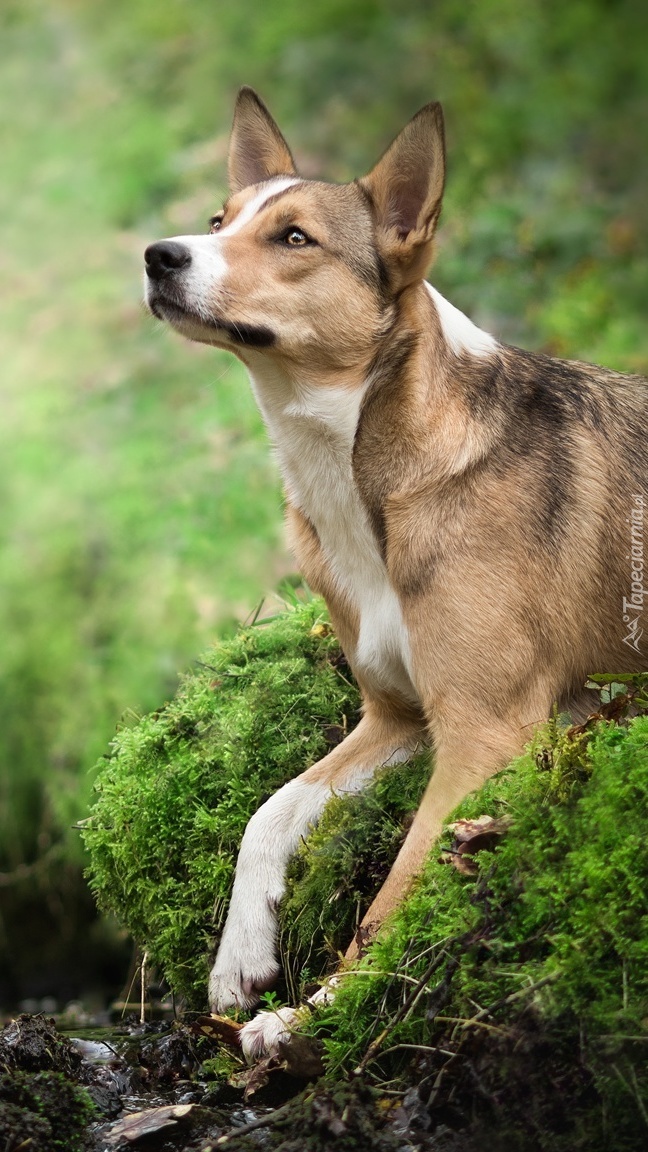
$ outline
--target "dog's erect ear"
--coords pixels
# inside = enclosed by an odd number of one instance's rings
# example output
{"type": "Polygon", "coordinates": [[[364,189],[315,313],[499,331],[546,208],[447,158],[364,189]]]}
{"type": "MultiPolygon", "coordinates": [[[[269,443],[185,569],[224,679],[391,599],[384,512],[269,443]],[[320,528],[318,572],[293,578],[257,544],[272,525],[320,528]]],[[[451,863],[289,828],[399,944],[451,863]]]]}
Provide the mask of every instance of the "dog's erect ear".
{"type": "Polygon", "coordinates": [[[385,256],[396,260],[403,268],[411,262],[418,263],[423,259],[426,247],[432,240],[441,208],[445,176],[445,145],[442,109],[440,103],[430,103],[422,108],[397,136],[370,173],[359,182],[368,192],[374,205],[378,243],[385,256]]]}
{"type": "Polygon", "coordinates": [[[230,190],[233,194],[249,186],[279,175],[297,175],[291,152],[282,134],[264,104],[250,87],[242,87],[239,92],[235,108],[228,158],[228,174],[230,190]]]}

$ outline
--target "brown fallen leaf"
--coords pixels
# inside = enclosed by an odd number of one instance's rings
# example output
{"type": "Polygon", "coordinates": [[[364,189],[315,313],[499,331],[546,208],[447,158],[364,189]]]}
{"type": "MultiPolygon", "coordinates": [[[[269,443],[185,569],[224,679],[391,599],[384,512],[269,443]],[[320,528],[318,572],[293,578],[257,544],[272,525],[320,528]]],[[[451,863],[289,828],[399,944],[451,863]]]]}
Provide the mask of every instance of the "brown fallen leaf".
{"type": "Polygon", "coordinates": [[[477,876],[479,871],[479,867],[477,861],[471,857],[450,849],[441,852],[439,859],[439,863],[452,864],[462,875],[477,876]]]}
{"type": "Polygon", "coordinates": [[[494,838],[493,842],[508,831],[512,823],[511,818],[507,816],[495,818],[482,814],[477,820],[459,820],[447,826],[454,834],[456,839],[459,843],[474,846],[475,851],[481,850],[485,845],[481,839],[494,838]]]}
{"type": "Polygon", "coordinates": [[[243,1024],[235,1021],[228,1017],[215,1015],[203,1015],[192,1021],[188,1026],[193,1033],[213,1039],[233,1048],[240,1048],[240,1034],[243,1024]]]}
{"type": "Polygon", "coordinates": [[[230,1082],[238,1088],[244,1088],[244,1099],[247,1100],[267,1085],[270,1079],[270,1074],[281,1070],[281,1061],[275,1052],[257,1061],[252,1067],[233,1077],[230,1082]]]}
{"type": "Polygon", "coordinates": [[[588,731],[600,720],[617,721],[624,717],[632,701],[632,694],[619,693],[609,701],[601,704],[599,710],[588,715],[583,723],[571,726],[565,733],[566,737],[570,739],[577,735],[581,735],[588,731]]]}
{"type": "Polygon", "coordinates": [[[130,1114],[115,1122],[103,1137],[103,1141],[110,1147],[115,1147],[124,1142],[135,1143],[153,1134],[169,1128],[177,1128],[179,1124],[186,1122],[193,1113],[203,1114],[207,1111],[196,1104],[162,1106],[130,1114]]]}
{"type": "Polygon", "coordinates": [[[441,853],[440,862],[452,864],[462,874],[473,876],[477,875],[479,870],[478,862],[473,858],[479,851],[492,849],[511,826],[511,819],[507,816],[498,818],[483,815],[476,820],[460,820],[446,826],[454,835],[452,845],[441,853]]]}
{"type": "Polygon", "coordinates": [[[244,1098],[247,1100],[268,1084],[272,1074],[282,1072],[301,1080],[315,1080],[324,1073],[324,1067],[321,1054],[321,1045],[313,1038],[294,1032],[288,1040],[278,1042],[276,1051],[259,1060],[250,1068],[232,1078],[232,1083],[244,1090],[244,1098]]]}

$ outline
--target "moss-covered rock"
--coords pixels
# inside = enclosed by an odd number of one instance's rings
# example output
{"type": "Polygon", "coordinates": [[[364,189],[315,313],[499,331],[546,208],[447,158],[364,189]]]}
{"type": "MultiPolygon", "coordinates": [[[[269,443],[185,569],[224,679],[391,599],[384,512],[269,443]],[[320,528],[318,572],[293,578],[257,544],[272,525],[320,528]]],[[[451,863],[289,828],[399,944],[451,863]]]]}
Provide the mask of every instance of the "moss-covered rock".
{"type": "Polygon", "coordinates": [[[66,1038],[58,1034],[53,1021],[41,1015],[20,1014],[0,1031],[0,1148],[9,1152],[36,1148],[40,1152],[80,1152],[88,1146],[86,1136],[87,1126],[97,1113],[90,1092],[78,1082],[91,1080],[91,1069],[83,1061],[78,1049],[66,1038]]]}
{"type": "Polygon", "coordinates": [[[329,1072],[345,1073],[360,1065],[371,1079],[386,1080],[414,1065],[432,1116],[445,1117],[450,1107],[458,1124],[489,1132],[490,1147],[557,1149],[636,1149],[648,1108],[648,903],[648,717],[638,717],[626,727],[600,721],[573,757],[572,742],[556,727],[537,739],[534,749],[463,803],[455,816],[472,820],[483,814],[512,817],[511,830],[494,851],[480,853],[479,877],[469,878],[433,855],[417,889],[353,975],[344,980],[335,1001],[312,1025],[327,1048],[329,1072]]]}
{"type": "Polygon", "coordinates": [[[248,818],[264,799],[286,781],[325,754],[358,719],[359,698],[320,600],[313,600],[282,611],[273,621],[242,628],[234,638],[216,644],[184,679],[176,697],[158,712],[122,727],[98,773],[96,803],[83,835],[91,858],[90,881],[101,908],[114,911],[188,1004],[204,1007],[209,954],[224,922],[237,850],[248,818]]]}
{"type": "MultiPolygon", "coordinates": [[[[554,719],[527,754],[462,803],[454,817],[508,816],[511,828],[494,850],[480,853],[478,876],[466,876],[434,855],[416,889],[354,973],[344,978],[334,1004],[312,1019],[311,1028],[324,1042],[329,1075],[340,1079],[359,1066],[365,1082],[379,1086],[389,1079],[417,1085],[417,1110],[440,1148],[475,1149],[487,1131],[489,1146],[560,1152],[637,1149],[644,1136],[648,1103],[646,1066],[648,974],[648,717],[617,724],[604,718],[584,729],[567,729],[554,719]],[[440,1132],[463,1133],[459,1145],[440,1132]]],[[[97,804],[86,830],[92,880],[102,906],[116,912],[191,1004],[203,1004],[208,953],[224,919],[235,856],[246,820],[264,797],[319,756],[355,722],[359,700],[319,601],[312,601],[216,646],[162,711],[120,731],[99,776],[97,804]]],[[[390,867],[429,774],[429,762],[424,758],[382,772],[363,795],[332,799],[321,821],[293,860],[281,913],[281,947],[291,998],[331,967],[390,867]]],[[[624,708],[610,705],[607,714],[623,716],[624,708]]]]}
{"type": "Polygon", "coordinates": [[[72,1083],[60,1073],[52,1072],[33,1073],[13,1071],[0,1076],[0,1146],[8,1152],[16,1152],[23,1149],[36,1149],[40,1152],[80,1152],[89,1147],[87,1127],[94,1115],[93,1105],[85,1089],[72,1083]]]}

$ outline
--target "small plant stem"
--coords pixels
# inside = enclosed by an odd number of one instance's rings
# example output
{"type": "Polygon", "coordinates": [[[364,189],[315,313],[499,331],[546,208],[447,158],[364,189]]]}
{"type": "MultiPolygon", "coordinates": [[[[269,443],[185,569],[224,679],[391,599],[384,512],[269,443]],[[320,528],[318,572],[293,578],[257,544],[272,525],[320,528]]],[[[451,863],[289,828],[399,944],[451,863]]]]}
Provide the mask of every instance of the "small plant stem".
{"type": "Polygon", "coordinates": [[[146,972],[148,956],[148,952],[145,951],[142,958],[141,969],[141,978],[140,985],[141,989],[140,1012],[140,1023],[145,1024],[145,1008],[146,986],[146,972]]]}
{"type": "MultiPolygon", "coordinates": [[[[420,979],[387,1026],[370,1045],[360,1063],[354,1071],[356,1075],[361,1074],[373,1059],[385,1040],[389,1036],[396,1026],[416,1005],[421,997],[427,989],[428,980],[433,973],[441,964],[447,954],[444,949],[430,963],[420,979]]],[[[449,963],[453,964],[453,959],[449,958],[449,963]]]]}

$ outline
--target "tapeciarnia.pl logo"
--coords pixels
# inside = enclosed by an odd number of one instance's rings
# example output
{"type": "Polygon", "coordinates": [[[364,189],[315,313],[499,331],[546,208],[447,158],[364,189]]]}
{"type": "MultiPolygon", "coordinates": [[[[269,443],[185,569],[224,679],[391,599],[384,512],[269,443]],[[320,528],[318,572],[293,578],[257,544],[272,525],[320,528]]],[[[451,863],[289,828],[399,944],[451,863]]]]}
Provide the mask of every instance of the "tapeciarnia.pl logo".
{"type": "Polygon", "coordinates": [[[641,652],[640,643],[643,634],[642,619],[644,607],[644,601],[648,596],[648,590],[644,586],[645,571],[644,560],[644,523],[646,504],[646,499],[642,493],[632,494],[632,505],[628,522],[630,526],[630,552],[627,557],[630,562],[630,571],[631,577],[629,597],[623,596],[623,621],[626,626],[626,634],[622,641],[636,651],[641,652]]]}

